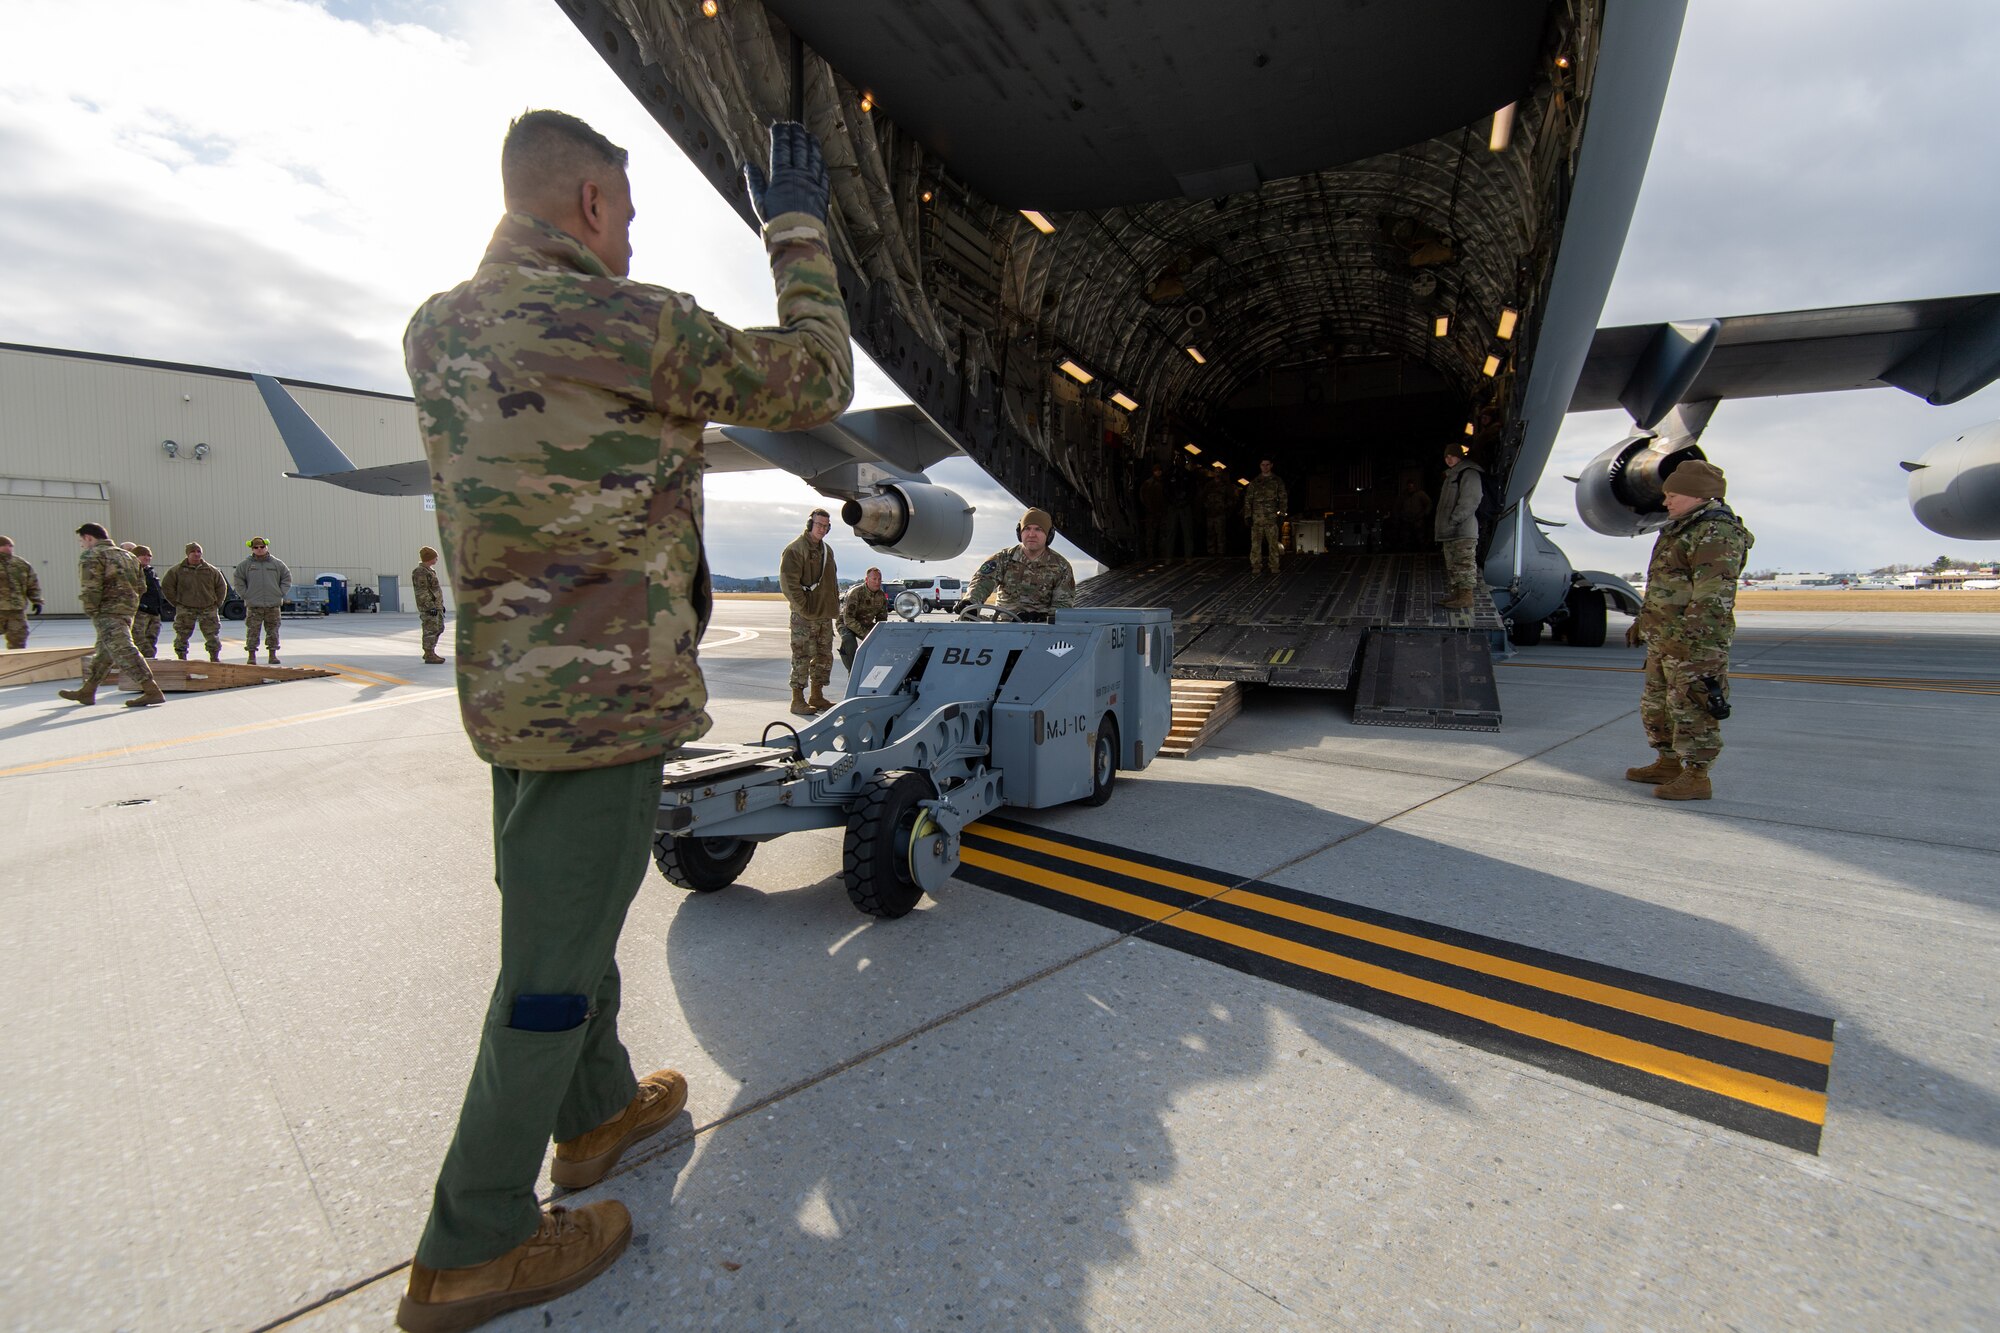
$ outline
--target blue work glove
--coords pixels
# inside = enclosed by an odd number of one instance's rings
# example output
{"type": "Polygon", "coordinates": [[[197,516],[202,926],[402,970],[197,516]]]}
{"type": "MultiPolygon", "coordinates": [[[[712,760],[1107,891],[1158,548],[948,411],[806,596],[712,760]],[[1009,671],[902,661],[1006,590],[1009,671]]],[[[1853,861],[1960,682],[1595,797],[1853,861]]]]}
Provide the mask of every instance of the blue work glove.
{"type": "Polygon", "coordinates": [[[770,175],[768,182],[762,170],[754,164],[744,165],[745,185],[753,208],[761,224],[787,212],[799,212],[826,221],[829,184],[820,144],[810,131],[798,122],[774,122],[770,128],[770,175]]]}

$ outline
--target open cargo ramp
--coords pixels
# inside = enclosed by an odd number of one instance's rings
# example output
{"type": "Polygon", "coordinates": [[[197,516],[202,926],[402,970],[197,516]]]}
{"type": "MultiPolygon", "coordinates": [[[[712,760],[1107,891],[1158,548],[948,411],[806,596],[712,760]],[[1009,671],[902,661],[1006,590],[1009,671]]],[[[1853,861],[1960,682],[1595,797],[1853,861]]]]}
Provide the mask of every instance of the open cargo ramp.
{"type": "Polygon", "coordinates": [[[1483,635],[1456,632],[1383,630],[1369,636],[1352,709],[1355,724],[1498,732],[1501,715],[1488,639],[1483,635]]]}

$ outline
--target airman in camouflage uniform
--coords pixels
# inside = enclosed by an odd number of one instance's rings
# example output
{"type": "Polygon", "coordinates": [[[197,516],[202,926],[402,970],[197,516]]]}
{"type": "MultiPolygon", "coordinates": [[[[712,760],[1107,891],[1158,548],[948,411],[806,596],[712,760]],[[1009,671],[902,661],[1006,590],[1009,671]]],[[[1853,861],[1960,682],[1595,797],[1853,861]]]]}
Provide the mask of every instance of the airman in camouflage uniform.
{"type": "Polygon", "coordinates": [[[426,545],[419,549],[420,564],[411,571],[410,579],[420,617],[423,649],[422,661],[428,664],[441,664],[446,660],[435,652],[435,648],[443,631],[444,608],[441,584],[434,567],[439,556],[438,550],[426,545]]]}
{"type": "Polygon", "coordinates": [[[1712,792],[1709,771],[1722,749],[1719,721],[1710,710],[1711,698],[1726,701],[1729,652],[1734,630],[1733,602],[1754,538],[1723,500],[1727,482],[1719,468],[1698,459],[1677,466],[1662,485],[1671,519],[1657,539],[1649,567],[1644,604],[1626,636],[1630,646],[1643,641],[1647,648],[1641,715],[1647,738],[1658,754],[1653,765],[1627,770],[1627,779],[1655,785],[1655,796],[1672,800],[1710,799],[1712,792]]]}
{"type": "Polygon", "coordinates": [[[492,767],[501,960],[476,1062],[398,1317],[405,1327],[462,1327],[580,1286],[609,1263],[631,1236],[630,1214],[614,1200],[543,1213],[534,1188],[550,1137],[557,1139],[552,1179],[570,1190],[599,1181],[631,1144],[664,1128],[686,1103],[686,1079],[667,1069],[637,1081],[618,1035],[617,941],[651,855],[665,754],[710,728],[696,648],[712,603],[701,539],[702,432],[710,420],[776,430],[806,429],[836,417],[852,396],[850,331],[828,243],[826,172],[818,145],[802,125],[773,126],[769,180],[754,166],[745,175],[773,272],[780,327],[737,331],[701,309],[689,295],[628,279],[633,206],[625,152],[574,116],[535,110],[512,124],[500,157],[507,211],[472,279],[423,303],[405,332],[405,354],[433,478],[442,549],[458,615],[456,668],[462,716],[475,752],[492,767]]]}
{"type": "Polygon", "coordinates": [[[81,603],[96,629],[95,653],[88,662],[80,688],[58,692],[61,697],[86,705],[94,704],[96,689],[115,668],[126,684],[141,690],[138,698],[127,701],[128,708],[163,703],[165,698],[132,640],[131,625],[146,583],[135,558],[112,542],[103,526],[87,522],[77,529],[80,547],[79,576],[81,603]]]}
{"type": "Polygon", "coordinates": [[[1443,553],[1448,595],[1437,603],[1444,610],[1464,610],[1474,607],[1480,574],[1478,568],[1478,509],[1486,483],[1483,469],[1467,455],[1465,448],[1455,443],[1446,446],[1443,455],[1446,471],[1434,513],[1433,533],[1443,553]]]}
{"type": "Polygon", "coordinates": [[[247,662],[256,663],[260,630],[268,641],[268,662],[273,665],[281,664],[278,654],[282,608],[292,583],[292,576],[286,563],[269,554],[269,541],[260,535],[246,542],[251,553],[233,570],[233,584],[244,600],[247,662]]]}
{"type": "Polygon", "coordinates": [[[30,607],[37,616],[42,612],[41,591],[38,578],[31,564],[14,554],[14,545],[10,537],[0,537],[0,631],[4,631],[6,646],[11,649],[26,648],[30,628],[24,614],[30,607]]]}
{"type": "Polygon", "coordinates": [[[969,616],[998,588],[1000,607],[1023,616],[1042,616],[1051,611],[1075,606],[1075,580],[1070,562],[1046,546],[1053,532],[1053,520],[1045,510],[1034,508],[1027,510],[1016,530],[1021,544],[995,553],[980,564],[966,597],[956,605],[961,616],[969,616]]]}
{"type": "Polygon", "coordinates": [[[147,659],[156,657],[158,639],[162,618],[173,611],[170,600],[164,597],[160,578],[152,569],[153,553],[147,545],[136,544],[126,548],[138,561],[145,585],[133,623],[133,639],[138,652],[147,659]]]}
{"type": "Polygon", "coordinates": [[[210,662],[219,661],[221,647],[219,610],[227,599],[229,589],[227,580],[219,568],[205,561],[202,546],[195,541],[185,545],[183,561],[168,570],[161,580],[162,594],[175,607],[173,648],[177,658],[186,661],[191,633],[199,624],[210,662]]]}
{"type": "Polygon", "coordinates": [[[833,649],[832,627],[840,605],[834,555],[824,538],[830,527],[830,517],[824,509],[813,509],[804,532],[785,548],[780,560],[779,585],[790,607],[791,687],[791,713],[808,717],[832,706],[822,691],[830,678],[833,649]],[[804,694],[809,683],[811,698],[804,694]]]}
{"type": "Polygon", "coordinates": [[[880,568],[872,567],[865,572],[864,579],[849,591],[842,603],[840,615],[842,634],[840,654],[844,668],[851,670],[853,658],[859,644],[889,614],[889,605],[882,587],[882,576],[880,568]]]}
{"type": "Polygon", "coordinates": [[[1251,528],[1250,561],[1253,573],[1264,572],[1275,574],[1279,571],[1282,519],[1289,509],[1288,491],[1284,482],[1274,474],[1272,460],[1263,458],[1259,465],[1259,476],[1251,480],[1245,492],[1242,511],[1251,528]]]}
{"type": "Polygon", "coordinates": [[[1202,496],[1206,533],[1206,555],[1221,556],[1226,552],[1228,513],[1231,501],[1230,484],[1221,472],[1211,470],[1210,477],[1203,483],[1202,496]]]}

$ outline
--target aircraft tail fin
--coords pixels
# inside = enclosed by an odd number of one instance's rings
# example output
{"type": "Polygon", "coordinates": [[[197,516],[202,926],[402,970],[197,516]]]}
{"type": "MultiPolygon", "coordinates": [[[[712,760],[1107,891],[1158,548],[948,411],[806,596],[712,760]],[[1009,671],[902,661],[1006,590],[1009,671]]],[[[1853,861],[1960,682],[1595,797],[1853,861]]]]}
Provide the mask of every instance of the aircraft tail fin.
{"type": "Polygon", "coordinates": [[[422,460],[359,469],[274,377],[254,373],[252,378],[298,470],[285,475],[296,478],[319,480],[361,493],[387,496],[427,494],[431,489],[429,462],[422,460]]]}

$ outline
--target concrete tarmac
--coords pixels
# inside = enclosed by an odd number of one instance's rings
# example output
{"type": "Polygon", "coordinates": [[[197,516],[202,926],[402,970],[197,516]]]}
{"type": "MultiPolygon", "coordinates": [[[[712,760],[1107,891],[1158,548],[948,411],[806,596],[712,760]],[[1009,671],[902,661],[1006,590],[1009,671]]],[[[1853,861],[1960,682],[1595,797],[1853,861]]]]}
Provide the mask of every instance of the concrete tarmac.
{"type": "MultiPolygon", "coordinates": [[[[1123,775],[1109,805],[1026,814],[1035,828],[1321,899],[1836,1020],[1819,1151],[1792,1148],[1162,944],[1161,928],[1117,928],[958,880],[900,922],[862,918],[839,886],[840,834],[798,834],[761,847],[739,887],[694,897],[650,874],[623,936],[624,1038],[640,1071],[674,1064],[692,1083],[688,1112],[581,1199],[619,1197],[636,1218],[633,1247],[603,1279],[494,1329],[1405,1328],[1517,1327],[1992,1328],[2000,1311],[2000,995],[2000,828],[1989,795],[2000,738],[2000,616],[1746,612],[1714,801],[1669,805],[1620,775],[1649,757],[1637,719],[1639,652],[1538,645],[1498,667],[1506,727],[1496,735],[1352,727],[1344,696],[1264,690],[1196,757],[1123,775]]],[[[48,684],[0,689],[0,794],[10,818],[0,881],[10,955],[0,1059],[13,1205],[1,1227],[0,1324],[28,1329],[387,1329],[459,1103],[496,962],[487,778],[460,731],[450,668],[420,665],[414,616],[364,615],[285,624],[285,664],[332,666],[334,678],[185,696],[154,709],[73,708],[48,684]]],[[[718,740],[753,739],[786,703],[784,607],[724,600],[704,652],[718,740]]],[[[38,623],[34,646],[88,641],[85,624],[38,623]]]]}

